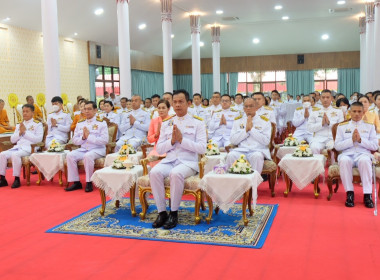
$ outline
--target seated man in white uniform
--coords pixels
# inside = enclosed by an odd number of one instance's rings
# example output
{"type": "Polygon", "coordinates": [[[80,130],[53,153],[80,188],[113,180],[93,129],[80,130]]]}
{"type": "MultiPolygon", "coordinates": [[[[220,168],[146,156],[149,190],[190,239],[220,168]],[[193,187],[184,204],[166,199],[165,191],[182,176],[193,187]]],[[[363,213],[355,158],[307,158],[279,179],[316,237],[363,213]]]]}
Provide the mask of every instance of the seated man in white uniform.
{"type": "Polygon", "coordinates": [[[238,147],[229,152],[226,161],[227,166],[229,167],[243,154],[244,154],[254,170],[261,173],[263,167],[264,159],[271,159],[270,152],[268,146],[270,142],[271,134],[271,124],[268,118],[264,116],[259,116],[257,113],[257,109],[254,101],[251,97],[244,100],[244,107],[245,115],[238,117],[238,119],[234,121],[233,127],[230,138],[231,144],[238,146],[238,147]]]}
{"type": "Polygon", "coordinates": [[[141,101],[141,97],[135,94],[132,98],[132,110],[126,113],[121,114],[122,118],[120,122],[120,132],[122,136],[120,138],[117,142],[115,151],[119,151],[119,150],[124,143],[131,144],[136,150],[141,144],[145,137],[146,138],[150,123],[150,117],[149,113],[144,110],[140,108],[141,101]]]}
{"type": "Polygon", "coordinates": [[[120,114],[128,111],[129,109],[128,110],[127,105],[128,99],[126,97],[122,97],[120,100],[121,108],[117,110],[117,113],[120,114]]]}
{"type": "Polygon", "coordinates": [[[302,102],[303,100],[303,105],[302,107],[298,107],[294,113],[292,123],[296,128],[295,132],[293,134],[294,137],[300,142],[304,140],[308,142],[309,143],[311,143],[313,136],[313,134],[307,130],[307,125],[310,114],[310,112],[312,109],[311,104],[311,100],[310,96],[304,96],[302,102]]]}
{"type": "Polygon", "coordinates": [[[38,121],[33,119],[34,113],[34,106],[29,104],[25,104],[22,108],[23,112],[23,122],[17,124],[14,132],[10,140],[15,146],[8,150],[4,151],[0,153],[0,187],[5,186],[9,186],[5,177],[8,159],[11,158],[12,162],[14,181],[11,187],[13,188],[17,188],[21,186],[20,179],[20,175],[22,166],[22,162],[21,158],[25,156],[29,156],[31,153],[31,144],[35,144],[42,141],[43,137],[43,125],[38,121]]]}
{"type": "Polygon", "coordinates": [[[281,101],[281,96],[277,90],[273,90],[271,94],[271,98],[272,98],[271,102],[269,106],[273,108],[275,111],[276,117],[277,131],[280,135],[286,126],[285,120],[286,114],[286,108],[282,100],[281,101]]]}
{"type": "Polygon", "coordinates": [[[237,110],[242,113],[244,113],[243,95],[239,93],[235,95],[235,102],[234,106],[231,106],[236,110],[237,110]]]}
{"type": "Polygon", "coordinates": [[[213,112],[217,111],[222,109],[221,102],[221,94],[218,92],[214,92],[211,99],[211,106],[208,107],[208,115],[210,116],[210,120],[213,114],[213,112]]]}
{"type": "Polygon", "coordinates": [[[193,114],[201,118],[202,118],[206,125],[208,123],[209,119],[208,111],[206,106],[202,105],[202,96],[198,93],[197,93],[193,95],[193,114]]]}
{"type": "Polygon", "coordinates": [[[346,192],[346,207],[354,207],[354,193],[352,169],[354,167],[358,167],[362,183],[365,207],[369,208],[373,208],[374,206],[372,199],[372,180],[373,176],[372,169],[372,158],[371,151],[374,151],[378,149],[378,144],[375,127],[374,125],[362,120],[364,113],[364,109],[362,103],[356,102],[351,105],[350,112],[352,120],[339,124],[335,141],[335,149],[342,152],[338,157],[338,161],[340,170],[341,178],[343,184],[346,192]]]}
{"type": "Polygon", "coordinates": [[[63,102],[62,97],[56,96],[51,99],[53,112],[49,114],[47,120],[48,128],[48,132],[45,143],[45,146],[48,147],[50,146],[52,140],[54,139],[61,144],[66,144],[68,140],[68,133],[70,132],[70,128],[72,121],[70,114],[63,112],[63,102]]]}
{"type": "Polygon", "coordinates": [[[157,143],[157,151],[160,155],[166,153],[166,157],[152,169],[149,175],[153,194],[157,208],[159,213],[155,221],[152,225],[153,228],[158,228],[163,226],[166,229],[174,228],[178,222],[178,211],[183,193],[184,185],[184,180],[188,177],[194,175],[199,171],[198,166],[198,155],[206,152],[207,139],[205,126],[203,122],[194,117],[190,116],[187,112],[189,96],[188,92],[184,90],[178,90],[173,95],[173,104],[176,115],[168,118],[162,122],[160,137],[157,143]],[[164,180],[166,177],[170,177],[170,188],[171,206],[169,216],[166,211],[166,206],[164,180]]]}
{"type": "Polygon", "coordinates": [[[276,125],[276,115],[275,111],[272,107],[266,106],[265,105],[265,97],[263,93],[261,92],[256,92],[252,94],[252,97],[255,102],[256,110],[257,108],[256,114],[258,114],[260,116],[264,116],[269,119],[271,123],[275,123],[276,125]]]}
{"type": "Polygon", "coordinates": [[[114,106],[119,107],[121,106],[120,101],[120,96],[115,95],[115,93],[111,93],[110,96],[110,100],[108,101],[111,101],[114,106]]]}
{"type": "Polygon", "coordinates": [[[313,138],[310,145],[313,154],[320,154],[323,149],[332,149],[334,145],[332,134],[332,127],[334,124],[342,122],[344,120],[343,113],[339,108],[335,108],[331,105],[332,99],[332,95],[330,90],[323,90],[321,98],[322,102],[322,108],[314,107],[311,112],[309,118],[307,126],[307,130],[314,134],[313,138]]]}
{"type": "Polygon", "coordinates": [[[106,155],[106,145],[109,140],[108,129],[106,121],[96,116],[97,108],[96,103],[92,101],[86,101],[84,111],[87,118],[79,121],[75,129],[73,138],[72,139],[73,144],[82,146],[81,147],[68,153],[66,157],[68,173],[68,182],[74,182],[74,184],[64,190],[69,191],[73,191],[78,189],[82,189],[82,185],[79,179],[79,175],[77,165],[78,161],[83,160],[86,177],[86,184],[85,191],[90,193],[93,189],[91,178],[93,174],[95,160],[106,155]]]}
{"type": "Polygon", "coordinates": [[[232,128],[234,120],[240,115],[240,112],[230,107],[231,105],[231,99],[229,95],[226,94],[221,97],[222,109],[214,112],[209,123],[209,138],[220,147],[224,147],[230,145],[230,135],[232,128]]]}

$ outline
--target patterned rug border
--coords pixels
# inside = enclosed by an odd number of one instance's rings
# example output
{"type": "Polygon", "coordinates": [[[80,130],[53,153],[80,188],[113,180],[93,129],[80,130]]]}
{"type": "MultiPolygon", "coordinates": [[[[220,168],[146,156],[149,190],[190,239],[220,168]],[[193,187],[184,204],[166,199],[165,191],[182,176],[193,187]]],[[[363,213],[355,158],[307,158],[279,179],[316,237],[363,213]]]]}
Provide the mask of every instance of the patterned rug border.
{"type": "MultiPolygon", "coordinates": [[[[258,249],[262,248],[268,236],[271,227],[278,210],[279,204],[257,204],[257,206],[271,206],[271,212],[268,218],[265,226],[262,230],[262,233],[256,245],[247,245],[220,243],[212,243],[197,241],[172,240],[156,238],[139,237],[129,236],[123,236],[113,235],[98,233],[94,233],[67,231],[56,231],[54,230],[68,223],[85,215],[90,212],[100,208],[101,205],[96,206],[54,227],[47,230],[46,233],[54,233],[67,234],[82,235],[95,236],[115,238],[126,239],[130,239],[148,241],[174,242],[179,243],[184,243],[205,245],[214,246],[222,246],[242,248],[258,249]]],[[[194,200],[189,200],[183,199],[182,201],[192,202],[194,200]]],[[[112,203],[112,200],[107,200],[107,204],[112,203]]],[[[139,219],[138,213],[136,218],[135,216],[133,219],[139,219]]],[[[206,223],[203,219],[200,223],[206,223]]],[[[242,204],[240,203],[234,203],[237,204],[242,204]]]]}

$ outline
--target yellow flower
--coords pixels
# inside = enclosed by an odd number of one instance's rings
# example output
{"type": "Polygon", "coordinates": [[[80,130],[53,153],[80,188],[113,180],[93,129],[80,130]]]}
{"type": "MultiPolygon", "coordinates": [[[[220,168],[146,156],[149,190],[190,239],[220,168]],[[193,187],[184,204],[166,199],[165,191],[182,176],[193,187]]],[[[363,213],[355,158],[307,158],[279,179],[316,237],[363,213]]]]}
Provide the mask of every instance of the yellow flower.
{"type": "Polygon", "coordinates": [[[128,156],[120,156],[119,159],[120,161],[124,161],[128,159],[128,156]]]}
{"type": "Polygon", "coordinates": [[[307,147],[305,146],[300,146],[300,150],[304,152],[305,150],[306,152],[307,147]]]}
{"type": "Polygon", "coordinates": [[[124,150],[126,150],[128,147],[128,145],[123,145],[122,148],[124,150]]]}

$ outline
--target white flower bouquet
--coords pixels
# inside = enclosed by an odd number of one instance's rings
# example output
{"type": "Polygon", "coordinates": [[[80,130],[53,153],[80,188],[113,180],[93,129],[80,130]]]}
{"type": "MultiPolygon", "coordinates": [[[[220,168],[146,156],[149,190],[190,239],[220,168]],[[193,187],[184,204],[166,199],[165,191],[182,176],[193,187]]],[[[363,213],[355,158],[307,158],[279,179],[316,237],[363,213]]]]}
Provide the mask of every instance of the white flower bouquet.
{"type": "Polygon", "coordinates": [[[63,152],[64,150],[64,145],[62,145],[54,139],[53,139],[50,145],[50,146],[47,151],[50,152],[63,152]]]}
{"type": "Polygon", "coordinates": [[[250,164],[246,159],[245,155],[241,155],[239,159],[235,161],[232,165],[228,170],[229,173],[240,174],[249,174],[253,173],[253,171],[250,164]]]}
{"type": "Polygon", "coordinates": [[[118,158],[113,161],[112,168],[117,169],[124,169],[126,168],[123,163],[125,161],[121,159],[122,157],[123,156],[119,156],[118,158]]]}
{"type": "Polygon", "coordinates": [[[119,151],[119,155],[124,156],[126,156],[130,154],[135,154],[136,152],[134,148],[131,144],[127,144],[127,142],[125,142],[122,146],[119,151]]]}
{"type": "Polygon", "coordinates": [[[293,153],[292,155],[295,157],[312,157],[313,155],[311,149],[310,150],[308,143],[307,145],[305,141],[302,141],[301,143],[293,153]]]}
{"type": "Polygon", "coordinates": [[[218,155],[220,154],[220,151],[217,144],[212,142],[211,138],[208,142],[207,147],[206,153],[205,153],[207,156],[218,155]]]}
{"type": "Polygon", "coordinates": [[[298,140],[295,137],[294,138],[292,134],[289,134],[287,138],[284,141],[284,146],[298,146],[299,144],[298,140]]]}

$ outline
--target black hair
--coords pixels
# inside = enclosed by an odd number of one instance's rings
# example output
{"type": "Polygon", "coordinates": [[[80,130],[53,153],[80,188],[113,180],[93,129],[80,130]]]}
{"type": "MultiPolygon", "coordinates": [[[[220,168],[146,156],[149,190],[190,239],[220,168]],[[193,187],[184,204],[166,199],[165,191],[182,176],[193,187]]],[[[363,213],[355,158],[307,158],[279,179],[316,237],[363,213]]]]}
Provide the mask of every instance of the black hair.
{"type": "Polygon", "coordinates": [[[57,102],[61,104],[63,104],[63,100],[60,96],[56,96],[51,99],[51,103],[57,102]]]}
{"type": "MultiPolygon", "coordinates": [[[[358,98],[358,103],[361,98],[366,98],[370,103],[369,97],[367,95],[363,95],[358,98]]],[[[360,101],[360,103],[361,103],[361,102],[360,101]]]]}
{"type": "Polygon", "coordinates": [[[243,95],[241,93],[237,93],[235,96],[236,99],[237,96],[241,96],[242,100],[243,99],[243,95]]]}
{"type": "MultiPolygon", "coordinates": [[[[87,101],[86,100],[85,105],[91,104],[93,109],[97,109],[97,106],[95,102],[93,101],[87,101]]],[[[102,101],[103,101],[102,99],[99,103],[102,101]]]]}
{"type": "Polygon", "coordinates": [[[358,106],[364,108],[363,104],[360,102],[355,102],[351,104],[351,107],[356,106],[358,106]]]}
{"type": "Polygon", "coordinates": [[[201,94],[198,93],[194,93],[196,94],[193,94],[193,100],[194,98],[194,97],[199,96],[202,100],[202,98],[201,94]]]}
{"type": "Polygon", "coordinates": [[[29,104],[25,104],[22,106],[22,110],[24,107],[27,108],[31,109],[32,112],[34,112],[35,108],[34,109],[34,105],[29,104]]]}
{"type": "Polygon", "coordinates": [[[187,102],[188,102],[190,98],[189,94],[186,90],[182,89],[181,89],[174,91],[174,92],[172,96],[174,97],[176,95],[182,94],[181,93],[185,95],[185,98],[187,102]]]}
{"type": "MultiPolygon", "coordinates": [[[[256,95],[262,95],[260,96],[264,97],[265,100],[265,95],[261,92],[255,92],[250,96],[252,97],[256,95]]],[[[269,95],[268,97],[270,98],[269,95]]]]}
{"type": "Polygon", "coordinates": [[[213,92],[213,95],[217,94],[218,95],[221,97],[221,93],[219,92],[213,92]]]}
{"type": "Polygon", "coordinates": [[[326,93],[330,93],[331,97],[332,96],[332,92],[328,89],[323,89],[325,90],[322,90],[321,94],[326,93]]]}
{"type": "Polygon", "coordinates": [[[170,109],[170,104],[167,100],[161,99],[160,99],[157,105],[158,108],[158,105],[163,103],[168,107],[166,108],[170,109]]]}
{"type": "Polygon", "coordinates": [[[161,97],[157,94],[155,94],[151,96],[151,99],[158,98],[160,99],[161,97]]]}
{"type": "Polygon", "coordinates": [[[347,104],[349,109],[350,105],[349,100],[345,97],[343,98],[341,98],[336,101],[336,106],[339,107],[341,106],[341,103],[347,104]]]}
{"type": "Polygon", "coordinates": [[[109,104],[112,108],[112,110],[114,110],[114,106],[112,101],[106,101],[105,100],[104,105],[107,104],[109,104]]]}
{"type": "Polygon", "coordinates": [[[146,98],[145,101],[148,100],[152,101],[151,98],[146,98]]]}
{"type": "Polygon", "coordinates": [[[229,97],[230,102],[231,100],[231,96],[227,94],[223,94],[222,97],[229,97]]]}
{"type": "Polygon", "coordinates": [[[206,101],[208,106],[209,104],[209,99],[205,98],[205,100],[204,98],[202,102],[206,101]]]}
{"type": "Polygon", "coordinates": [[[128,99],[129,98],[124,97],[123,96],[120,100],[120,101],[125,100],[127,103],[128,99]]]}

